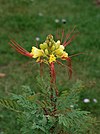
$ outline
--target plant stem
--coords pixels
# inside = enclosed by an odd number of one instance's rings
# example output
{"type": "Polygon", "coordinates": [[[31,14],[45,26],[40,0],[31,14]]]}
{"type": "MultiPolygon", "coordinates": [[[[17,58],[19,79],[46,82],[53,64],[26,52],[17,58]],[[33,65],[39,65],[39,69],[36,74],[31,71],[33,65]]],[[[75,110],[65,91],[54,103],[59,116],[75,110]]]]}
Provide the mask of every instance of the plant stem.
{"type": "Polygon", "coordinates": [[[57,97],[59,93],[57,88],[56,85],[56,76],[54,64],[53,62],[49,64],[50,68],[50,79],[51,77],[50,83],[50,87],[54,87],[56,95],[57,97]]]}
{"type": "Polygon", "coordinates": [[[54,62],[50,63],[50,79],[51,77],[50,82],[50,89],[51,95],[50,96],[51,104],[53,107],[53,111],[56,111],[57,110],[56,107],[57,98],[58,94],[58,90],[56,86],[56,76],[55,72],[54,63],[52,63],[54,62]],[[55,94],[54,92],[55,90],[55,94]]]}

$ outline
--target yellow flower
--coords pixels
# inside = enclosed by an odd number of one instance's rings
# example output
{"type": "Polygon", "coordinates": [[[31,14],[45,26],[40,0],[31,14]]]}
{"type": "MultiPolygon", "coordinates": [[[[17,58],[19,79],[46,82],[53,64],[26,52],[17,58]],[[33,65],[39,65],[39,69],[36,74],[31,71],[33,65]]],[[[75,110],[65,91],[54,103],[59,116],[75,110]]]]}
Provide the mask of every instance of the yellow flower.
{"type": "Polygon", "coordinates": [[[37,58],[43,56],[44,54],[43,50],[39,49],[35,47],[32,47],[32,49],[31,53],[33,56],[33,58],[37,58]]]}
{"type": "Polygon", "coordinates": [[[61,46],[57,49],[56,49],[54,53],[55,53],[57,57],[61,57],[64,51],[62,50],[64,50],[64,46],[63,45],[59,45],[61,46]]]}
{"type": "Polygon", "coordinates": [[[56,57],[52,54],[51,54],[49,59],[49,63],[55,62],[56,61],[56,57]]]}
{"type": "Polygon", "coordinates": [[[61,59],[68,58],[68,52],[67,54],[64,50],[63,53],[61,57],[63,58],[61,59]]]}

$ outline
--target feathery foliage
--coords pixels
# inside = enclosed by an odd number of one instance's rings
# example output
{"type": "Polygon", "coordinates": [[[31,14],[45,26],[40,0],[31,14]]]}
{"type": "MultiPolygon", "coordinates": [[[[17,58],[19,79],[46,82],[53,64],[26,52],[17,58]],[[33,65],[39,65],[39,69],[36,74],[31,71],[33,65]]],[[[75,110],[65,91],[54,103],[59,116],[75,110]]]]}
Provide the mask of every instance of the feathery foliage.
{"type": "Polygon", "coordinates": [[[31,89],[27,86],[23,86],[21,95],[12,94],[12,99],[10,100],[1,99],[0,102],[5,107],[15,111],[16,112],[18,112],[20,107],[20,114],[18,114],[18,121],[21,125],[22,126],[21,130],[20,130],[22,134],[48,134],[94,134],[92,128],[95,122],[95,119],[91,117],[89,112],[85,111],[81,111],[78,106],[79,96],[80,91],[83,89],[83,86],[81,81],[77,81],[75,85],[73,85],[72,89],[68,90],[62,91],[59,96],[52,101],[52,102],[52,104],[49,96],[50,94],[50,90],[49,83],[47,82],[43,78],[41,79],[38,78],[37,80],[38,80],[37,88],[41,89],[39,90],[41,91],[35,93],[34,90],[35,89],[31,89]],[[55,101],[56,107],[53,103],[55,101]],[[54,109],[53,107],[55,107],[55,111],[54,109]],[[48,95],[47,93],[48,91],[48,95]]]}

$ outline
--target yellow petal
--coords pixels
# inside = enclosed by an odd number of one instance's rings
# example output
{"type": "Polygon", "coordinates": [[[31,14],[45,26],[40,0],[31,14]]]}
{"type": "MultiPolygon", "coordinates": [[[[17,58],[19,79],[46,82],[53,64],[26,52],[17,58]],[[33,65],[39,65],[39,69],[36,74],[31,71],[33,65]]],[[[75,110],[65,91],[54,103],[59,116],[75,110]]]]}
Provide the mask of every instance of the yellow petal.
{"type": "Polygon", "coordinates": [[[36,62],[40,62],[40,57],[38,57],[36,61],[36,62]]]}
{"type": "Polygon", "coordinates": [[[67,58],[68,57],[68,53],[67,53],[64,51],[61,57],[63,58],[67,58]]]}
{"type": "Polygon", "coordinates": [[[60,49],[55,50],[55,52],[54,52],[56,56],[61,56],[63,54],[63,50],[59,48],[60,49]]]}
{"type": "Polygon", "coordinates": [[[54,62],[56,61],[56,57],[52,54],[51,56],[50,54],[49,63],[54,62]]]}
{"type": "Polygon", "coordinates": [[[43,50],[39,49],[35,47],[32,47],[31,55],[32,54],[33,54],[33,58],[35,58],[43,56],[44,54],[43,50]]]}
{"type": "Polygon", "coordinates": [[[58,48],[64,50],[64,46],[62,45],[60,45],[60,48],[58,48]]]}

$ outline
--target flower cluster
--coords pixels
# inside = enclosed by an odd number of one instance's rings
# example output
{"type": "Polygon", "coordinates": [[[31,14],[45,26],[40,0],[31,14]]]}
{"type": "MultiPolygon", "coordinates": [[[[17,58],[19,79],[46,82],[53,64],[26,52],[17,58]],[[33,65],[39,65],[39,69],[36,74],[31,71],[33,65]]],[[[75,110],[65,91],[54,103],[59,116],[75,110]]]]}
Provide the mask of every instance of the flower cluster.
{"type": "Polygon", "coordinates": [[[39,49],[33,46],[32,49],[31,53],[29,54],[31,54],[33,58],[37,58],[37,60],[35,61],[39,62],[43,62],[48,64],[54,62],[56,62],[56,59],[59,58],[63,59],[66,58],[64,59],[68,58],[68,53],[67,53],[63,50],[66,48],[62,45],[61,44],[60,40],[59,39],[56,43],[54,40],[52,35],[48,35],[44,43],[39,45],[40,48],[39,49]]]}
{"type": "Polygon", "coordinates": [[[40,65],[44,63],[45,63],[50,66],[50,72],[51,78],[52,80],[50,81],[55,82],[56,80],[55,70],[54,67],[54,63],[59,63],[57,64],[63,65],[59,60],[59,59],[64,60],[65,60],[69,63],[67,65],[68,69],[69,75],[70,78],[72,74],[71,59],[71,58],[65,50],[65,47],[70,44],[73,39],[77,34],[74,34],[70,39],[70,35],[74,32],[75,26],[68,34],[64,35],[64,31],[62,31],[61,38],[58,32],[57,35],[57,40],[56,42],[51,34],[47,36],[46,41],[39,45],[39,48],[38,48],[34,46],[32,48],[31,52],[29,52],[23,48],[16,42],[14,40],[10,40],[10,43],[9,43],[11,47],[15,49],[15,50],[21,54],[26,56],[32,58],[36,59],[36,62],[40,63],[40,65]]]}

